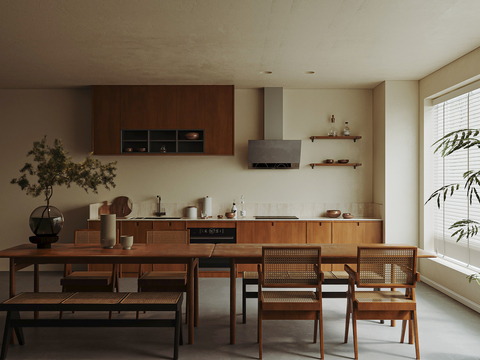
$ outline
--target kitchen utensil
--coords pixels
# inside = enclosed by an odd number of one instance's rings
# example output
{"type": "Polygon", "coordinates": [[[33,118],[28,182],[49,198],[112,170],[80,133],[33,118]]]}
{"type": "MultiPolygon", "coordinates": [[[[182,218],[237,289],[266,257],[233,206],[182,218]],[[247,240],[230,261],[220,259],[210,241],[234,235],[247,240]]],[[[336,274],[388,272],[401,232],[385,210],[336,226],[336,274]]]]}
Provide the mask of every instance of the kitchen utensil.
{"type": "Polygon", "coordinates": [[[129,235],[124,235],[120,237],[120,243],[123,249],[126,250],[130,250],[133,244],[133,236],[129,235]]]}
{"type": "Polygon", "coordinates": [[[110,206],[109,206],[107,201],[103,201],[103,205],[99,207],[98,214],[99,215],[106,214],[110,214],[110,206]]]}
{"type": "Polygon", "coordinates": [[[346,164],[350,161],[347,159],[341,159],[337,161],[339,162],[338,163],[342,164],[346,164]]]}
{"type": "Polygon", "coordinates": [[[334,163],[334,160],[332,159],[327,159],[326,158],[325,163],[329,164],[334,163]]]}
{"type": "Polygon", "coordinates": [[[225,215],[227,218],[232,219],[235,217],[236,212],[226,212],[225,215]]]}
{"type": "Polygon", "coordinates": [[[116,214],[118,218],[119,217],[124,217],[130,214],[132,210],[132,203],[128,197],[124,196],[121,196],[114,199],[110,207],[110,213],[112,214],[116,214]]]}
{"type": "Polygon", "coordinates": [[[344,213],[342,214],[343,218],[348,219],[352,219],[354,216],[352,214],[348,213],[344,213]]]}
{"type": "Polygon", "coordinates": [[[340,216],[341,212],[340,210],[327,210],[326,213],[327,217],[334,218],[336,218],[340,216]]]}
{"type": "Polygon", "coordinates": [[[184,135],[186,139],[191,140],[195,140],[199,138],[199,134],[196,132],[189,132],[184,135]]]}

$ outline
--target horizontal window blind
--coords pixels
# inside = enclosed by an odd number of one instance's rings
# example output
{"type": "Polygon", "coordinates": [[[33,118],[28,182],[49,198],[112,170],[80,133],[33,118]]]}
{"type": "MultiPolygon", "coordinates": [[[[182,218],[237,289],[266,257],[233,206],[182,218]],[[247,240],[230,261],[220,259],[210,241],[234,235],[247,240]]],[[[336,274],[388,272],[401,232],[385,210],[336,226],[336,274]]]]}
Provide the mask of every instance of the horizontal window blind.
{"type": "MultiPolygon", "coordinates": [[[[465,180],[462,175],[469,170],[480,171],[480,149],[476,147],[457,151],[443,159],[438,152],[434,157],[434,185],[436,189],[446,185],[460,183],[460,189],[452,196],[447,198],[446,202],[442,203],[440,209],[436,209],[434,213],[434,236],[436,253],[461,264],[480,268],[480,234],[469,238],[464,237],[461,241],[457,242],[458,236],[452,237],[456,229],[449,229],[452,224],[463,219],[470,219],[480,222],[480,205],[476,199],[470,204],[467,195],[467,191],[464,187],[465,180]]],[[[468,92],[434,105],[434,126],[433,130],[435,138],[439,139],[453,131],[465,129],[480,129],[480,88],[468,92]]]]}

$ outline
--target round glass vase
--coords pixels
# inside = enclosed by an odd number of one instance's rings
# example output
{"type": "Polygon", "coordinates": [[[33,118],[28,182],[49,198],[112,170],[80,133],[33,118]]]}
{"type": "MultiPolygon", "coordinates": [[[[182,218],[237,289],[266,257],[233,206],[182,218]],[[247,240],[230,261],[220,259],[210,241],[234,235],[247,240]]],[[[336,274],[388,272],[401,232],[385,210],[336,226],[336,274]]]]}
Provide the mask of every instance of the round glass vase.
{"type": "Polygon", "coordinates": [[[37,248],[51,248],[51,244],[59,240],[58,233],[62,230],[64,223],[64,216],[58,208],[51,206],[40,206],[31,213],[29,220],[29,224],[30,228],[35,235],[29,238],[30,242],[37,244],[37,248]]]}

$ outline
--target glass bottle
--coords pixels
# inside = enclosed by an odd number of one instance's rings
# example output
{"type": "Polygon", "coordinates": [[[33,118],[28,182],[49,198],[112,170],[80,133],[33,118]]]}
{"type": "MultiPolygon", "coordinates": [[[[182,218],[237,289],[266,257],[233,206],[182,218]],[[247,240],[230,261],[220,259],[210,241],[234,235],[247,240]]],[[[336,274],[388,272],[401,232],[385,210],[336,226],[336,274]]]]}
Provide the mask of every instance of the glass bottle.
{"type": "Polygon", "coordinates": [[[350,129],[348,125],[348,122],[345,122],[345,125],[343,131],[343,135],[346,136],[350,136],[350,129]]]}
{"type": "Polygon", "coordinates": [[[244,218],[246,217],[245,204],[245,200],[244,195],[241,195],[240,211],[240,215],[243,219],[244,218]]]}
{"type": "Polygon", "coordinates": [[[330,120],[331,122],[331,124],[330,129],[328,133],[328,136],[337,136],[337,132],[335,124],[335,119],[333,114],[330,120]]]}

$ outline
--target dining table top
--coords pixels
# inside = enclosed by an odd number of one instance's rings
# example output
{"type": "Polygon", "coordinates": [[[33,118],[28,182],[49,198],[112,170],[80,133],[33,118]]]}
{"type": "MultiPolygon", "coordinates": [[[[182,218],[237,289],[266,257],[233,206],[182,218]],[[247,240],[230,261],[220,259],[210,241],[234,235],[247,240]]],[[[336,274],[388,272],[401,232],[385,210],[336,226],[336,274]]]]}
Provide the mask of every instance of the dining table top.
{"type": "MultiPolygon", "coordinates": [[[[381,247],[390,246],[413,247],[415,246],[403,244],[217,244],[213,252],[212,257],[226,257],[244,259],[262,259],[262,246],[287,247],[321,247],[321,252],[322,260],[328,261],[332,263],[352,262],[356,262],[358,246],[369,246],[383,248],[381,247]]],[[[437,256],[434,253],[417,248],[417,258],[432,258],[437,256]]]]}
{"type": "Polygon", "coordinates": [[[122,263],[149,262],[154,263],[160,259],[172,260],[211,257],[215,244],[134,244],[130,250],[124,250],[119,244],[109,249],[103,248],[98,244],[52,244],[51,249],[37,249],[36,244],[23,244],[0,251],[0,258],[14,258],[17,260],[28,260],[34,262],[60,263],[65,259],[72,263],[85,263],[85,259],[90,263],[99,263],[114,262],[122,263]]]}

